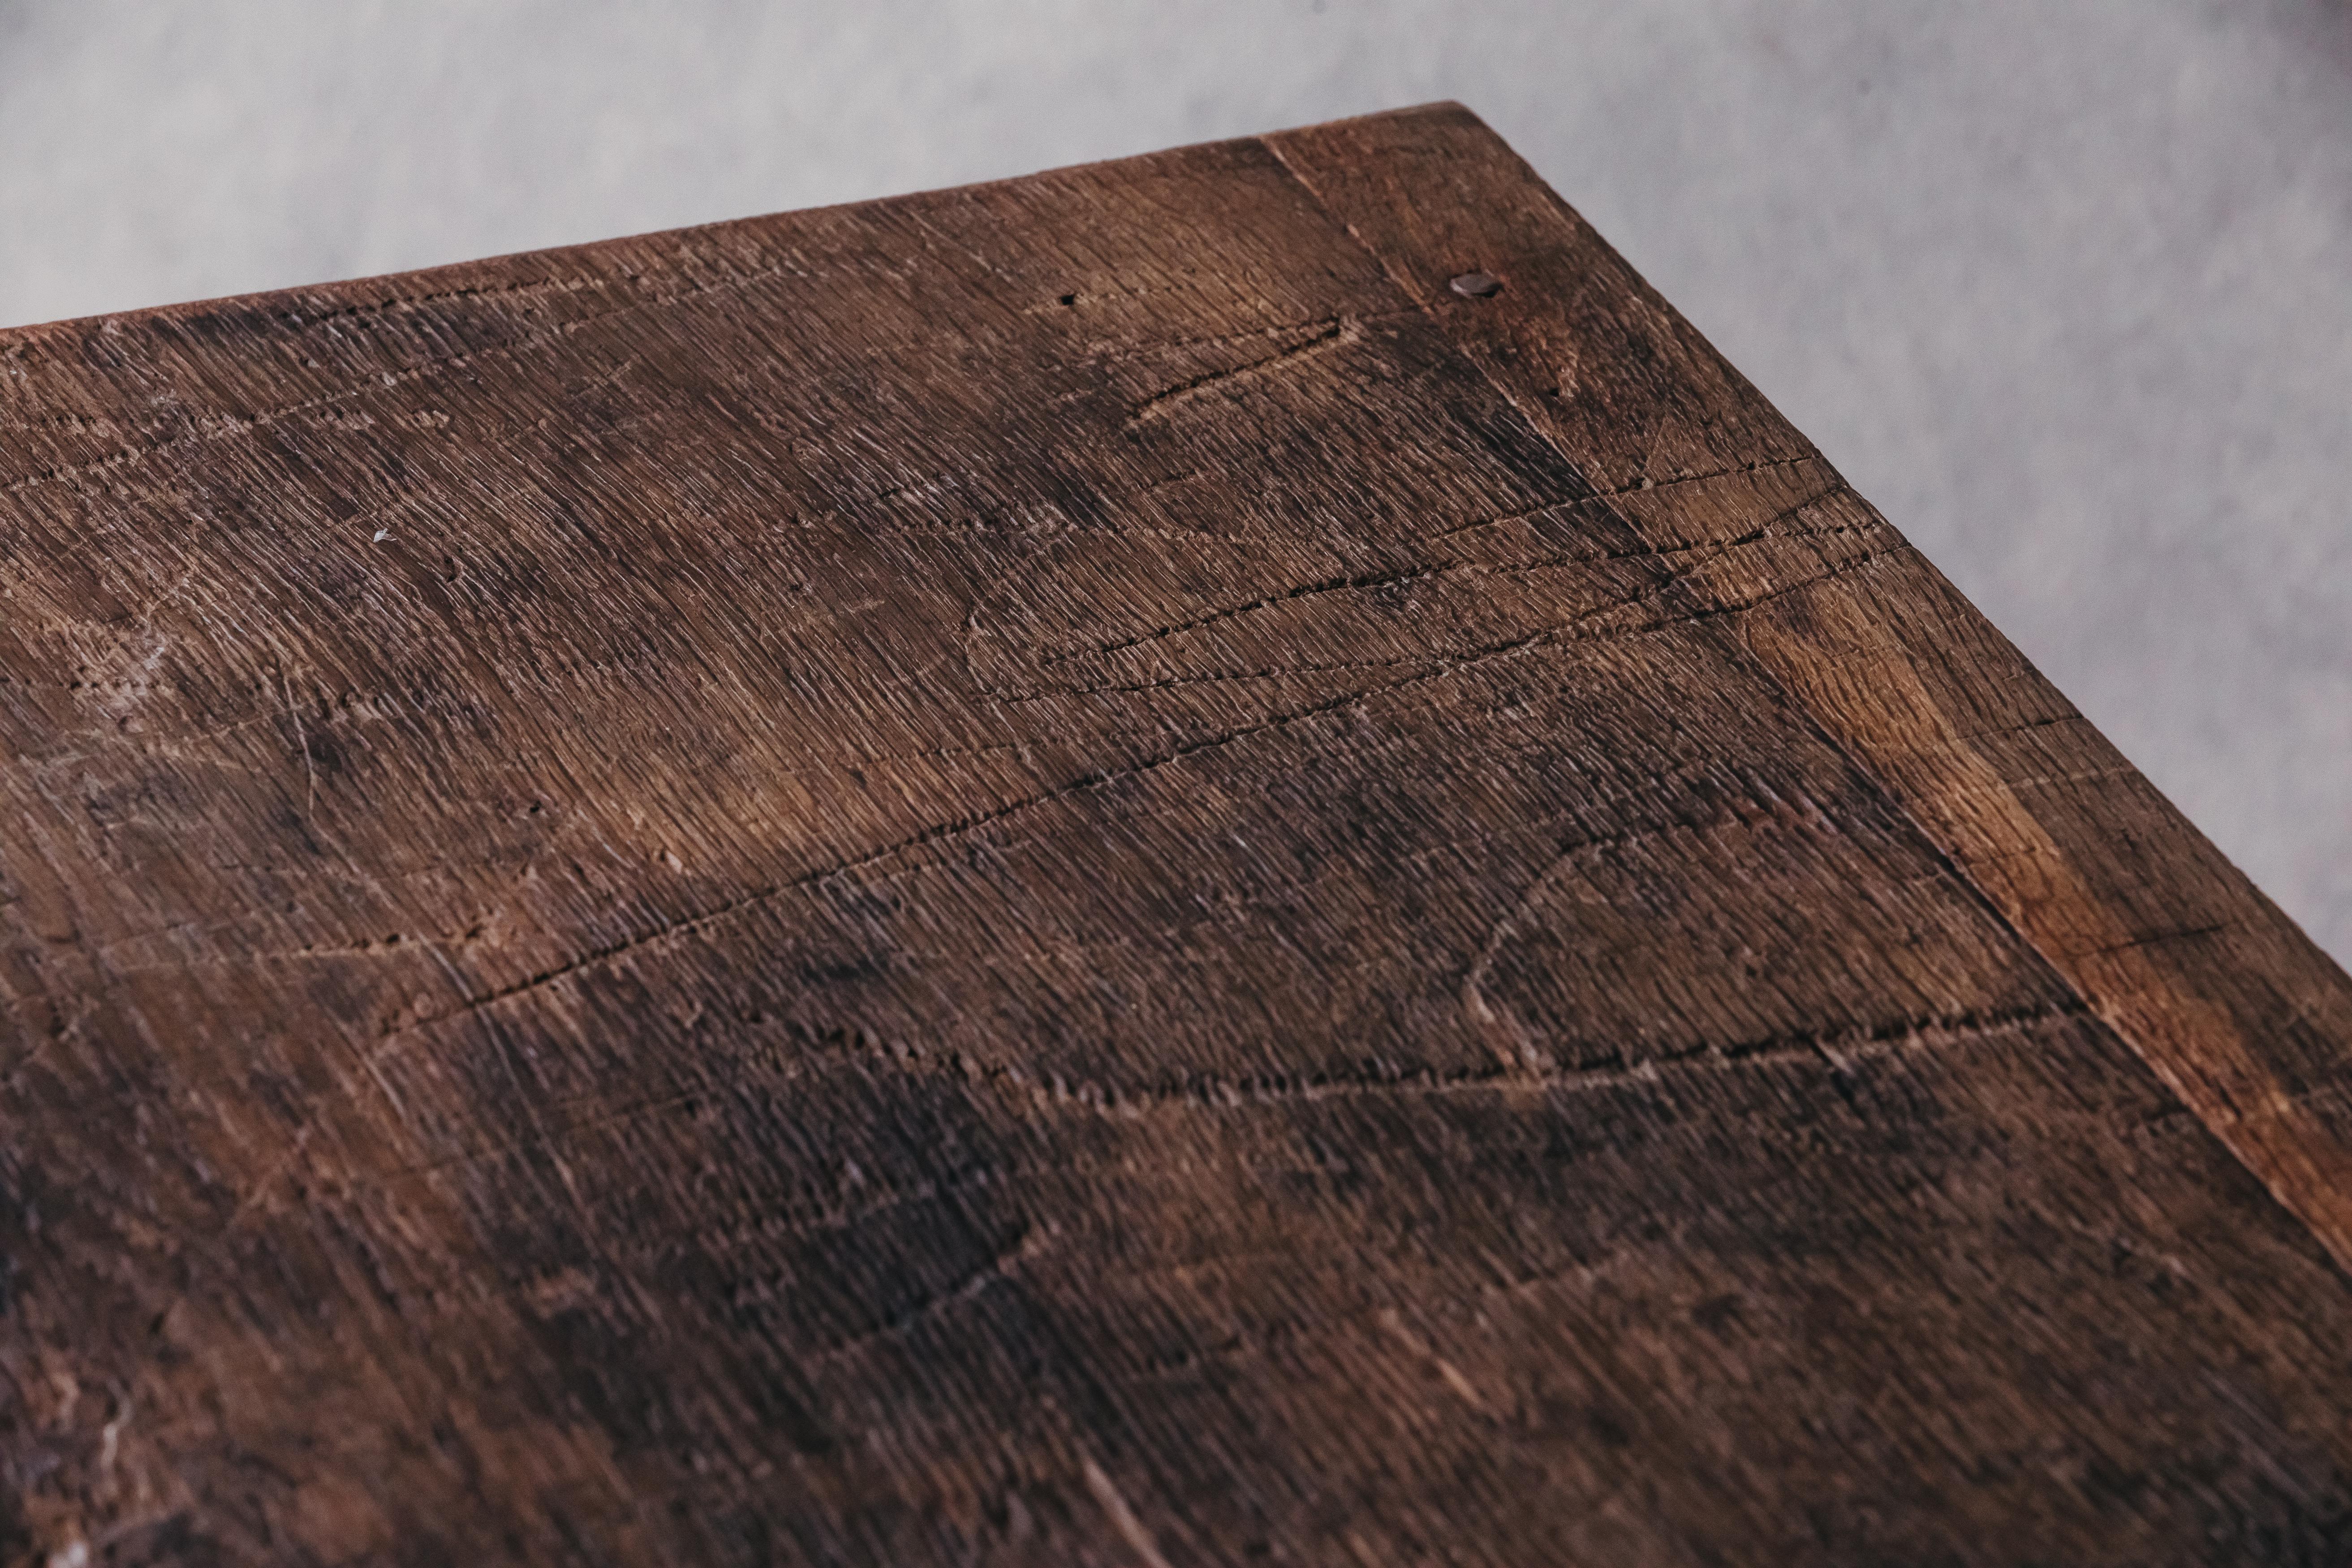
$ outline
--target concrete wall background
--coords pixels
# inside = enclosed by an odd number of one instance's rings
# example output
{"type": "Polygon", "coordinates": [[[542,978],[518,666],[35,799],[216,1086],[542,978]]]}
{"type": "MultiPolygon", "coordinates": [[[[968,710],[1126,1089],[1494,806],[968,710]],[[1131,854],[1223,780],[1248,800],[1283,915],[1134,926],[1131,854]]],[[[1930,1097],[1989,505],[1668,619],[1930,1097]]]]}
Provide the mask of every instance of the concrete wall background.
{"type": "Polygon", "coordinates": [[[744,0],[0,0],[0,323],[24,322],[363,273],[1000,175],[1448,96],[1475,107],[1675,300],[2200,825],[2340,959],[2352,956],[2352,22],[2343,0],[904,0],[756,5],[744,0]]]}

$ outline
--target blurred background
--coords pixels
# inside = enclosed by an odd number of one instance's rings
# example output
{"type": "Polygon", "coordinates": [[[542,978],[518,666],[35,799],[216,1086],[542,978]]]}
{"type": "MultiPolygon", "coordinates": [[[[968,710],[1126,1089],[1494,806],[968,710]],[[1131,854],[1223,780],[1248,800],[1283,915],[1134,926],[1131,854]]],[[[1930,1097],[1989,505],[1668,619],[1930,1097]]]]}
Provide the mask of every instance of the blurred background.
{"type": "Polygon", "coordinates": [[[2352,16],[2344,0],[1005,0],[751,4],[751,0],[0,0],[0,326],[324,279],[997,176],[1449,97],[1481,112],[1768,394],[2235,859],[2339,959],[2352,958],[2352,16]]]}

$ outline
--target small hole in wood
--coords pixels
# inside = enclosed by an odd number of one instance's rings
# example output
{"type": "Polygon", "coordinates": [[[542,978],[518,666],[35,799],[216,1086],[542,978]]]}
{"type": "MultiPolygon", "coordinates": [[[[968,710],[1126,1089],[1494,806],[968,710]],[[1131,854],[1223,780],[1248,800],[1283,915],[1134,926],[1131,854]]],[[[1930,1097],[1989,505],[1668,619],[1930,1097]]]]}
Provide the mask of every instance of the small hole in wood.
{"type": "Polygon", "coordinates": [[[1065,307],[1074,307],[1078,297],[1074,293],[1066,293],[1059,297],[1059,303],[1065,307]]]}
{"type": "Polygon", "coordinates": [[[1503,282],[1493,274],[1482,270],[1468,272],[1454,277],[1449,283],[1453,291],[1466,298],[1484,299],[1498,294],[1503,289],[1503,282]]]}

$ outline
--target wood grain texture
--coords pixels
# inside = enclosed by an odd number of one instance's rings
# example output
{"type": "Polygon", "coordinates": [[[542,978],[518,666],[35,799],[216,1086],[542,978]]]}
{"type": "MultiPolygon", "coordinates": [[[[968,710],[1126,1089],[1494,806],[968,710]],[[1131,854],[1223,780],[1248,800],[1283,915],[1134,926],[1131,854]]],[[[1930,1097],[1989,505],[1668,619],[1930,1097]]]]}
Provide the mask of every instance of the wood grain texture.
{"type": "Polygon", "coordinates": [[[1875,774],[1965,875],[2319,1237],[2340,1264],[2352,1264],[2352,1166],[2345,1042],[2352,1039],[2352,982],[2202,837],[1925,561],[1851,491],[1787,424],[1474,116],[1459,110],[1323,126],[1271,139],[1274,146],[1426,309],[1441,311],[1455,342],[1554,447],[1611,489],[1637,534],[1680,557],[1696,614],[1736,614],[1748,650],[1844,749],[1875,774]],[[1691,498],[1653,496],[1658,487],[1736,484],[1785,472],[1794,510],[1748,505],[1759,535],[1743,552],[1689,547],[1691,498]],[[1449,260],[1465,256],[1522,280],[1513,300],[1465,309],[1434,286],[1449,260]],[[1809,528],[1869,543],[1815,562],[1776,542],[1809,528]]]}
{"type": "Polygon", "coordinates": [[[2352,1552],[2345,978],[2206,845],[1790,428],[1465,110],[1444,107],[982,186],[351,284],[0,333],[0,1556],[32,1563],[2317,1563],[2352,1552]]]}

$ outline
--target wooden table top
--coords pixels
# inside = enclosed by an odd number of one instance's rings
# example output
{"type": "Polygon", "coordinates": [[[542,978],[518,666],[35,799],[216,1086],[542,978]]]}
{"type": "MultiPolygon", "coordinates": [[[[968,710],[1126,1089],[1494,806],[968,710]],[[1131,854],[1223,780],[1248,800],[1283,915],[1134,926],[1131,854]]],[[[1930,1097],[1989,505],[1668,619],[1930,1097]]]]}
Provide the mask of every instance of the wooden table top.
{"type": "Polygon", "coordinates": [[[2172,809],[1775,411],[1467,110],[1444,105],[987,185],[0,335],[0,1563],[2342,1563],[2352,1552],[2352,984],[2172,809]]]}

